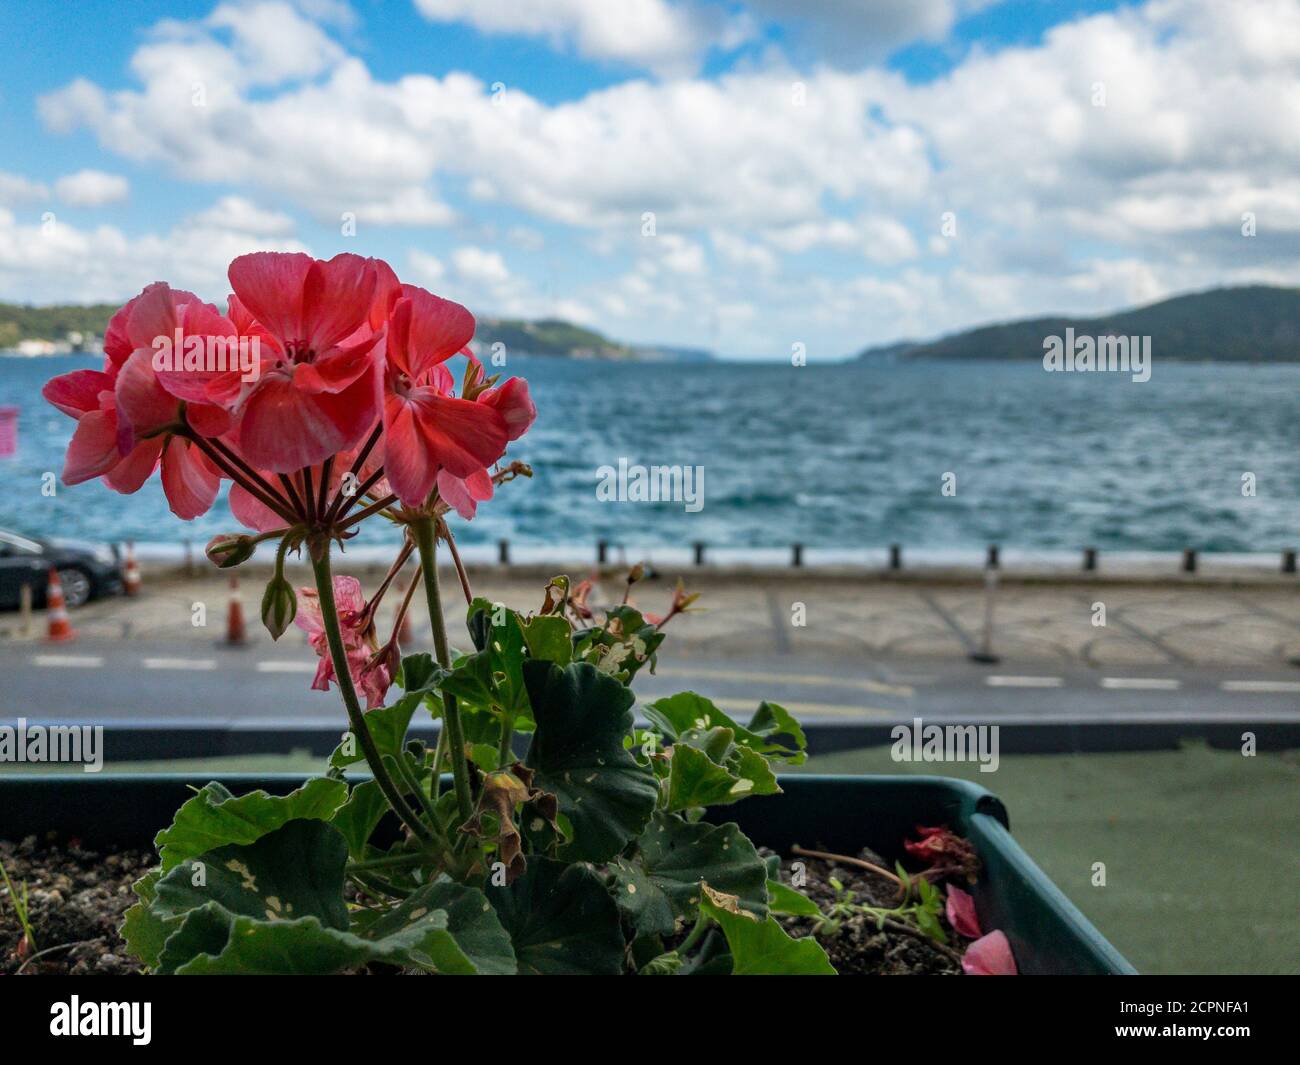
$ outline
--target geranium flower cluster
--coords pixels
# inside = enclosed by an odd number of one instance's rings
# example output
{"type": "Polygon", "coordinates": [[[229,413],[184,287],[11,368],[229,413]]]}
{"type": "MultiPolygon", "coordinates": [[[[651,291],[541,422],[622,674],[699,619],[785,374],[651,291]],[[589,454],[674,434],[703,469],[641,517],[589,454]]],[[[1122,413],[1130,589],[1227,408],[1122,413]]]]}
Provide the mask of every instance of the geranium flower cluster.
{"type": "Polygon", "coordinates": [[[208,546],[208,554],[220,567],[238,565],[265,539],[279,539],[276,570],[263,598],[262,618],[276,639],[296,617],[322,661],[312,687],[327,688],[342,660],[369,708],[380,706],[398,666],[397,634],[411,595],[402,603],[393,636],[381,646],[374,633],[375,608],[419,538],[410,533],[380,590],[368,603],[352,576],[331,579],[343,654],[333,660],[318,590],[294,591],[283,575],[285,550],[304,546],[328,568],[329,544],[351,538],[359,521],[381,512],[411,528],[424,524],[452,543],[442,515],[452,509],[469,519],[498,483],[527,468],[518,463],[489,472],[536,418],[525,380],[489,377],[469,348],[476,326],[467,308],[401,281],[384,261],[345,253],[323,262],[304,254],[254,253],[232,261],[227,312],[160,281],[147,287],[114,315],[106,332],[104,369],[75,371],[52,379],[42,391],[47,400],[77,421],[62,475],[69,485],[100,477],[117,492],[137,492],[157,469],[172,512],[189,521],[210,510],[225,479],[231,482],[229,505],[237,520],[258,535],[219,535],[208,546]],[[466,358],[459,390],[447,364],[455,355],[466,358]]]}
{"type": "Polygon", "coordinates": [[[115,313],[106,332],[104,369],[75,371],[52,379],[42,392],[51,403],[78,421],[63,469],[66,484],[102,477],[117,492],[134,493],[159,469],[170,508],[182,519],[198,518],[212,506],[224,478],[234,482],[229,503],[238,521],[259,532],[296,525],[322,531],[338,524],[348,504],[377,489],[409,508],[428,507],[434,494],[468,518],[493,491],[489,469],[536,418],[525,380],[489,378],[468,347],[476,324],[468,309],[415,286],[402,284],[386,262],[349,253],[322,262],[304,254],[262,252],[238,257],[228,268],[232,294],[225,314],[191,293],[155,282],[115,313]],[[447,361],[458,354],[467,360],[458,396],[447,361]]]}

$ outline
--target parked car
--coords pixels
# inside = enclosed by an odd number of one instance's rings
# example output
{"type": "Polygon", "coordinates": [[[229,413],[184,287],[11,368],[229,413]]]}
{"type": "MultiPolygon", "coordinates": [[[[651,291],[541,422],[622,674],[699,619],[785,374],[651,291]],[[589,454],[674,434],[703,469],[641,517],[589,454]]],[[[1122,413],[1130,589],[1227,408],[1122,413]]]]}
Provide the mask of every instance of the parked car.
{"type": "Polygon", "coordinates": [[[53,568],[58,571],[67,607],[77,607],[97,597],[118,592],[122,589],[123,575],[117,553],[111,546],[87,542],[56,539],[37,539],[0,529],[0,608],[14,608],[20,604],[22,586],[31,586],[33,606],[44,606],[49,570],[53,568]]]}

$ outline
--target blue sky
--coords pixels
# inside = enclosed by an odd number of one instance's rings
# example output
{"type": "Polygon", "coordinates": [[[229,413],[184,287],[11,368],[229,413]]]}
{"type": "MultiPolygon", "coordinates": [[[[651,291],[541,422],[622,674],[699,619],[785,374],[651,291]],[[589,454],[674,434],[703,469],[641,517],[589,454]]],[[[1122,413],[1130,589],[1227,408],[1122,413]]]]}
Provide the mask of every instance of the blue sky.
{"type": "Polygon", "coordinates": [[[531,0],[246,0],[122,3],[11,4],[3,16],[8,60],[0,72],[0,300],[47,302],[123,299],[158,278],[223,299],[225,262],[258,247],[383,255],[403,277],[465,302],[477,315],[567,316],[628,340],[702,346],[740,357],[783,359],[800,343],[813,359],[838,357],[866,345],[1034,313],[1099,311],[1195,288],[1247,281],[1295,283],[1300,216],[1295,109],[1300,102],[1300,4],[1166,0],[1144,4],[1026,0],[804,0],[531,0]]]}

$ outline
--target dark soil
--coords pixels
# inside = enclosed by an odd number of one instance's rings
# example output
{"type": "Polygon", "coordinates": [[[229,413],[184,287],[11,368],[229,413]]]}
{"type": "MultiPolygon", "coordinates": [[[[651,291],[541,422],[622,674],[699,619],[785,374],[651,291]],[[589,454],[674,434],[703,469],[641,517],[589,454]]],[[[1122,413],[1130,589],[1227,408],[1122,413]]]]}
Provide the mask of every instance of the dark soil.
{"type": "Polygon", "coordinates": [[[0,882],[0,974],[125,974],[141,972],[141,967],[128,954],[118,932],[124,912],[137,900],[130,886],[156,862],[147,851],[94,851],[83,848],[77,840],[60,842],[30,836],[17,844],[0,840],[0,861],[20,899],[26,882],[30,923],[33,929],[37,952],[25,940],[23,929],[2,878],[0,882]],[[38,956],[33,956],[50,948],[60,948],[38,956]]]}
{"type": "MultiPolygon", "coordinates": [[[[931,941],[887,928],[880,930],[872,917],[860,915],[842,921],[836,933],[818,937],[832,964],[841,975],[962,975],[960,964],[931,941]]],[[[838,895],[828,880],[834,877],[848,890],[856,893],[856,902],[892,908],[896,903],[897,886],[893,882],[868,871],[819,859],[795,855],[782,858],[782,878],[787,880],[791,861],[804,862],[807,879],[798,889],[826,912],[838,895]]],[[[815,919],[777,915],[777,919],[792,937],[812,935],[815,919]]],[[[854,856],[885,868],[891,864],[865,847],[854,856]]],[[[951,947],[964,942],[952,932],[945,917],[940,916],[951,947]]]]}
{"type": "MultiPolygon", "coordinates": [[[[143,970],[128,954],[118,932],[125,912],[136,900],[131,885],[156,863],[150,851],[100,851],[85,849],[76,839],[63,843],[30,836],[17,845],[0,839],[0,861],[20,896],[26,882],[30,918],[39,951],[60,947],[35,958],[1,878],[0,883],[0,974],[135,974],[143,970]]],[[[874,920],[861,916],[844,920],[836,932],[819,938],[836,970],[845,975],[961,974],[960,965],[929,941],[887,928],[878,931],[874,920]]],[[[787,876],[791,859],[803,862],[808,880],[799,889],[826,911],[837,895],[828,879],[835,877],[862,902],[889,907],[894,904],[895,884],[873,873],[817,858],[783,859],[783,877],[787,876]]],[[[782,916],[777,918],[792,936],[811,935],[813,919],[782,916]]],[[[864,848],[856,857],[885,866],[879,856],[864,848]]],[[[960,943],[942,919],[951,944],[960,943]]]]}

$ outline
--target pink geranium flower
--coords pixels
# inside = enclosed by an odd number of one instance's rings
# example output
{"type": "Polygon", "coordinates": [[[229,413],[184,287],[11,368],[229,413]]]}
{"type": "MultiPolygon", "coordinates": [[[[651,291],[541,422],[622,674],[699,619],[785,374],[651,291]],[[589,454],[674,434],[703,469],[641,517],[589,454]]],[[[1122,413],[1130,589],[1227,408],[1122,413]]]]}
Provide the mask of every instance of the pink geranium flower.
{"type": "MultiPolygon", "coordinates": [[[[536,408],[529,394],[527,383],[523,378],[511,378],[501,385],[476,391],[476,401],[497,411],[501,416],[506,432],[508,443],[518,439],[530,428],[536,418],[536,408]]],[[[493,480],[484,466],[466,477],[457,477],[448,469],[439,470],[436,482],[440,498],[467,520],[475,516],[478,503],[490,499],[494,491],[493,480]]],[[[477,359],[470,356],[470,368],[466,378],[472,391],[482,376],[482,368],[477,359]]]]}
{"type": "Polygon", "coordinates": [[[505,418],[495,405],[452,396],[452,376],[441,363],[462,351],[474,336],[474,317],[462,306],[406,284],[389,318],[384,408],[388,480],[394,493],[408,506],[420,506],[431,493],[441,470],[458,479],[470,478],[500,458],[510,437],[505,418]]]}
{"type": "Polygon", "coordinates": [[[1007,938],[1003,932],[996,930],[971,943],[962,959],[962,970],[968,975],[1018,975],[1018,970],[1007,938]]]}
{"type": "Polygon", "coordinates": [[[378,345],[384,334],[372,324],[381,272],[377,261],[346,253],[322,262],[303,254],[262,252],[239,257],[231,263],[228,276],[239,304],[274,341],[270,354],[264,350],[260,376],[244,402],[239,440],[245,456],[255,467],[283,474],[314,465],[344,449],[357,445],[380,417],[382,369],[378,345]]]}
{"type": "MultiPolygon", "coordinates": [[[[102,476],[112,489],[127,494],[138,491],[161,463],[163,488],[173,513],[187,521],[207,512],[215,498],[220,484],[220,472],[192,442],[170,431],[183,428],[179,402],[161,387],[152,366],[154,337],[171,336],[188,313],[200,318],[216,310],[201,304],[197,297],[156,282],[126,304],[112,319],[104,337],[106,358],[103,371],[76,371],[53,378],[41,391],[46,400],[78,421],[65,460],[63,482],[71,485],[102,476]]],[[[206,404],[194,404],[188,418],[206,436],[227,430],[232,422],[224,409],[206,404]]]]}
{"type": "MultiPolygon", "coordinates": [[[[340,575],[333,578],[335,603],[350,671],[355,687],[366,698],[366,709],[373,709],[383,705],[383,699],[392,682],[391,664],[383,656],[372,663],[378,648],[374,633],[373,620],[366,609],[367,604],[359,581],[353,577],[340,575]]],[[[311,687],[316,690],[328,690],[330,681],[337,680],[324,627],[318,593],[314,588],[301,588],[298,593],[299,610],[294,623],[307,634],[309,644],[321,659],[311,687]]]]}

